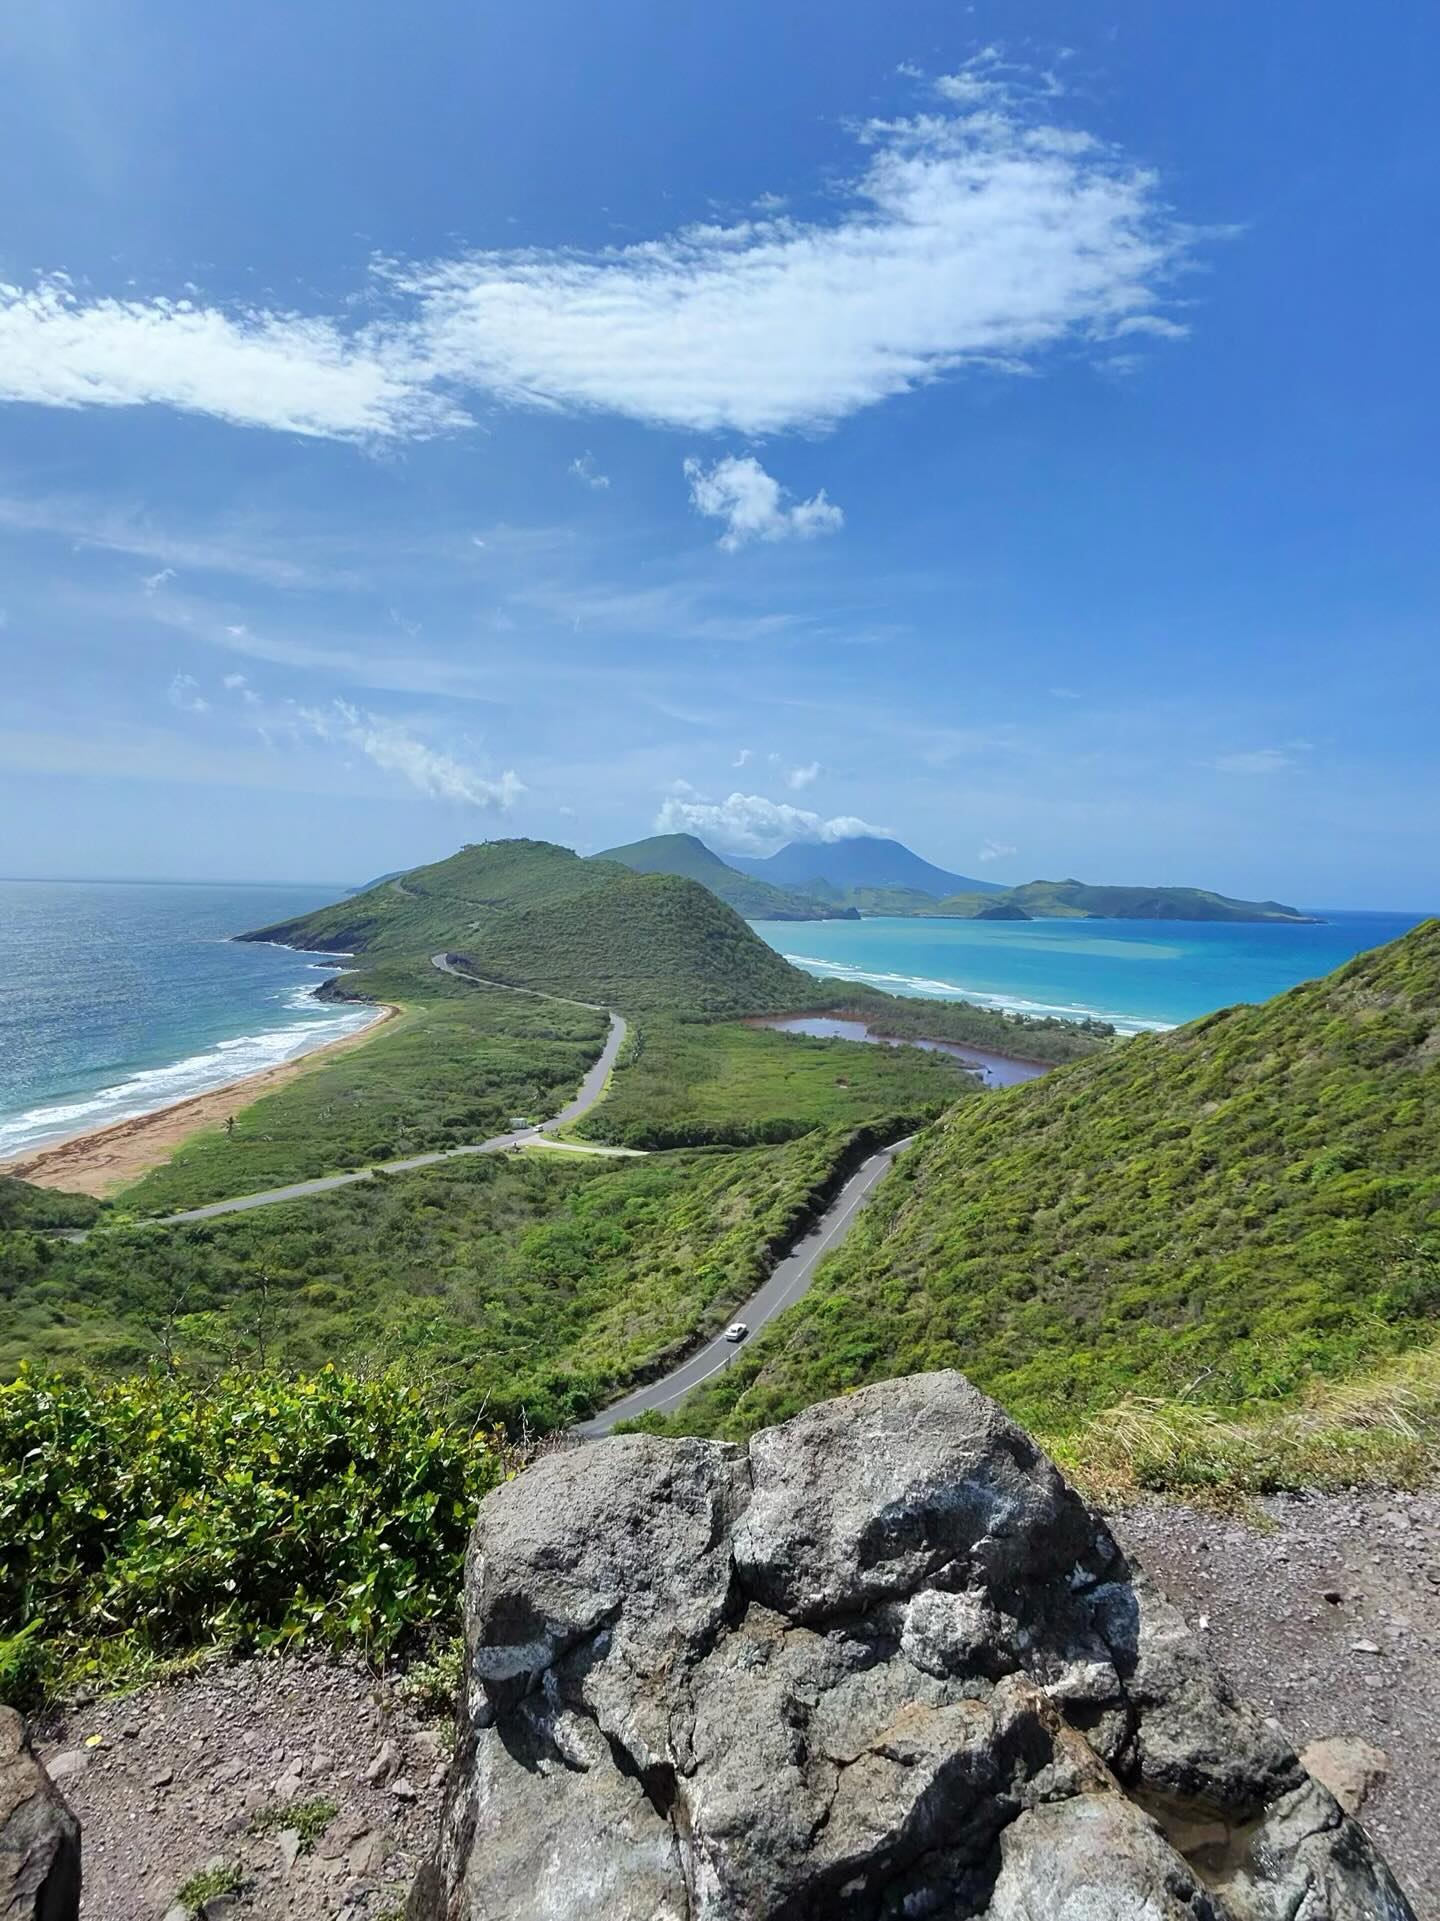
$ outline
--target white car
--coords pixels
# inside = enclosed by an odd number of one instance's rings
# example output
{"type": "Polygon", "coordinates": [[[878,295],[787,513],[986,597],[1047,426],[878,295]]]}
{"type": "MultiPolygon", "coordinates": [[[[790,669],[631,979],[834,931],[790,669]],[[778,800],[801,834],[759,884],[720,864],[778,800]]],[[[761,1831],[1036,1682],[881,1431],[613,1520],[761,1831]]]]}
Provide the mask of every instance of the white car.
{"type": "Polygon", "coordinates": [[[736,1321],[725,1330],[724,1339],[728,1342],[738,1344],[747,1338],[749,1331],[748,1324],[736,1321]]]}

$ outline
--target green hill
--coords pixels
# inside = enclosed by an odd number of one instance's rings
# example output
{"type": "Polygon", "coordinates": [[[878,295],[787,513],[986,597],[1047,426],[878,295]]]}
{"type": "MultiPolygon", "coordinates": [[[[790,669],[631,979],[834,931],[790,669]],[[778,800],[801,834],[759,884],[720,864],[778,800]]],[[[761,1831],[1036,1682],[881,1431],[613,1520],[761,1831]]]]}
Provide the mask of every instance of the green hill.
{"type": "Polygon", "coordinates": [[[637,872],[667,874],[697,880],[747,919],[784,920],[809,920],[859,917],[853,909],[758,880],[731,867],[696,836],[682,833],[656,836],[601,852],[595,860],[617,862],[637,872]]]}
{"type": "Polygon", "coordinates": [[[1060,881],[1033,881],[999,893],[951,895],[937,902],[906,911],[952,918],[1101,918],[1143,920],[1315,923],[1315,918],[1277,901],[1247,901],[1200,889],[1184,887],[1095,886],[1071,879],[1060,881]]]}
{"type": "Polygon", "coordinates": [[[305,949],[425,958],[438,949],[465,956],[478,974],[513,984],[630,1009],[673,1009],[699,1013],[755,1012],[811,1005],[817,997],[816,983],[765,945],[733,910],[696,880],[636,872],[616,862],[581,857],[546,841],[510,840],[470,846],[445,861],[404,873],[362,894],[242,938],[279,941],[305,949]]]}
{"type": "Polygon", "coordinates": [[[1147,1035],[1007,1093],[958,1104],[900,1162],[807,1298],[737,1361],[685,1419],[709,1431],[755,1427],[866,1380],[938,1367],[960,1367],[1026,1424],[1055,1435],[1135,1392],[1232,1409],[1285,1401],[1318,1377],[1341,1377],[1432,1337],[1440,1324],[1440,922],[1430,920],[1398,941],[1262,1005],[1235,1007],[1164,1035],[1147,1035]]]}

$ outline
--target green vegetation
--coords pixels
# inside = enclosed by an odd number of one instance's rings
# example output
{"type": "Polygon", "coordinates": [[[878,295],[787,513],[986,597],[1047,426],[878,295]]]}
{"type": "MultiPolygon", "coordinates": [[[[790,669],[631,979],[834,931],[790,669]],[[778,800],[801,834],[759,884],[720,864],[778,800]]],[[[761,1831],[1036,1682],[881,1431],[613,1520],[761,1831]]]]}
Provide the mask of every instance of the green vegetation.
{"type": "Polygon", "coordinates": [[[382,960],[345,979],[348,991],[405,1002],[404,1013],[368,1042],[324,1061],[238,1113],[232,1134],[213,1128],[190,1139],[172,1159],[125,1190],[126,1208],[163,1213],[300,1180],[486,1138],[508,1127],[513,1116],[545,1117],[569,1098],[602,1045],[607,1023],[604,1014],[473,986],[441,975],[426,962],[419,968],[382,960]]]}
{"type": "Polygon", "coordinates": [[[89,1227],[104,1212],[103,1204],[86,1196],[41,1188],[8,1176],[0,1176],[0,1232],[13,1228],[27,1227],[36,1229],[89,1227]]]}
{"type": "Polygon", "coordinates": [[[961,1368],[1037,1432],[1061,1436],[1130,1395],[1150,1395],[1248,1415],[1299,1396],[1314,1380],[1350,1377],[1430,1340],[1440,1315],[1440,926],[1432,920],[1388,947],[1259,1007],[1235,1007],[1164,1036],[1144,1036],[1024,1087],[958,1104],[898,1165],[806,1298],[685,1409],[686,1428],[736,1434],[863,1381],[944,1365],[961,1368]]]}
{"type": "Polygon", "coordinates": [[[594,859],[619,863],[639,873],[662,873],[696,880],[748,919],[781,920],[805,920],[858,917],[854,908],[831,905],[828,901],[752,878],[731,867],[692,834],[658,835],[638,842],[605,850],[594,859]]]}
{"type": "Polygon", "coordinates": [[[201,1645],[267,1648],[314,1642],[385,1655],[418,1630],[454,1619],[463,1549],[476,1502],[506,1471],[492,1438],[437,1429],[415,1390],[393,1376],[363,1380],[326,1369],[313,1377],[229,1374],[203,1386],[172,1376],[70,1381],[27,1373],[0,1389],[0,1635],[24,1638],[20,1698],[132,1676],[166,1656],[201,1645]]]}
{"type": "Polygon", "coordinates": [[[1236,899],[1205,890],[1181,887],[1096,886],[1072,879],[1061,881],[1034,881],[997,893],[959,893],[910,911],[926,915],[974,919],[1091,918],[1192,921],[1312,923],[1314,918],[1279,902],[1236,899]]]}
{"type": "Polygon", "coordinates": [[[176,1891],[175,1902],[191,1915],[200,1916],[207,1902],[226,1896],[240,1896],[244,1885],[243,1876],[237,1863],[226,1863],[196,1872],[176,1891]]]}
{"type": "Polygon", "coordinates": [[[765,1277],[775,1253],[819,1206],[870,1133],[831,1128],[774,1149],[621,1161],[546,1153],[465,1158],[290,1203],[184,1227],[108,1226],[79,1245],[20,1231],[0,1238],[0,1376],[27,1357],[69,1370],[82,1366],[113,1372],[161,1364],[198,1376],[241,1366],[313,1368],[325,1362],[401,1366],[447,1420],[493,1419],[533,1429],[557,1426],[590,1411],[714,1327],[765,1277]]]}
{"type": "Polygon", "coordinates": [[[901,1040],[945,1040],[996,1054],[1048,1064],[1058,1064],[1087,1058],[1105,1050],[1116,1039],[1113,1026],[1095,1019],[1077,1021],[988,1010],[963,1001],[941,1001],[891,996],[864,985],[822,982],[832,991],[824,1010],[835,1017],[862,1020],[876,1033],[901,1040]]]}
{"type": "Polygon", "coordinates": [[[851,1041],[813,1038],[734,1023],[708,1025],[661,1017],[642,1021],[618,1066],[607,1100],[575,1130],[585,1137],[645,1149],[712,1144],[745,1145],[793,1138],[819,1125],[854,1125],[895,1116],[897,1134],[938,1114],[950,1101],[978,1092],[976,1080],[952,1057],[905,1047],[863,1046],[851,1041]]]}
{"type": "Polygon", "coordinates": [[[478,976],[629,1010],[664,1009],[701,1013],[744,1013],[808,1002],[813,984],[750,931],[741,918],[696,881],[662,874],[639,874],[613,861],[587,860],[547,843],[519,840],[472,846],[446,861],[399,876],[366,893],[252,935],[309,948],[404,956],[408,963],[442,949],[464,956],[478,976]]]}
{"type": "Polygon", "coordinates": [[[339,1811],[339,1803],[323,1798],[307,1798],[278,1802],[258,1812],[251,1822],[251,1833],[269,1833],[292,1830],[299,1836],[301,1854],[309,1852],[339,1811]]]}

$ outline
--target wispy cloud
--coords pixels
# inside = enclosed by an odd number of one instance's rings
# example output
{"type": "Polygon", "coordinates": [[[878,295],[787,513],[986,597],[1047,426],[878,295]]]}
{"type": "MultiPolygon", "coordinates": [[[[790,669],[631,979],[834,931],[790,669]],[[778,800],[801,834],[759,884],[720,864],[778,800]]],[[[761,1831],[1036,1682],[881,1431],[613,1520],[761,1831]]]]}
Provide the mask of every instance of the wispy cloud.
{"type": "Polygon", "coordinates": [[[987,838],[983,843],[978,854],[978,859],[983,863],[1014,856],[1018,851],[1016,847],[987,838]]]}
{"type": "Polygon", "coordinates": [[[684,466],[693,506],[700,514],[723,521],[726,529],[718,544],[727,551],[734,551],[752,540],[772,542],[789,538],[804,539],[839,530],[845,520],[841,509],[829,501],[823,489],[810,499],[785,505],[785,490],[752,456],[723,458],[707,469],[697,459],[686,459],[684,466]]]}
{"type": "Polygon", "coordinates": [[[611,485],[611,478],[597,469],[593,454],[588,451],[572,460],[567,470],[569,474],[591,489],[597,491],[608,490],[611,485]]]}
{"type": "Polygon", "coordinates": [[[297,707],[299,722],[318,739],[356,748],[382,770],[400,775],[419,792],[432,798],[461,803],[487,810],[508,810],[526,789],[512,769],[491,780],[448,755],[431,748],[396,721],[364,711],[338,698],[323,708],[297,707]]]}
{"type": "Polygon", "coordinates": [[[159,563],[158,572],[144,578],[146,587],[166,585],[183,570],[226,573],[280,587],[343,587],[358,584],[353,568],[335,561],[328,552],[318,553],[292,531],[249,523],[242,527],[221,526],[205,533],[189,534],[157,526],[139,509],[130,510],[84,496],[34,497],[0,494],[0,532],[45,535],[83,549],[94,549],[159,563]]]}
{"type": "Polygon", "coordinates": [[[821,767],[817,760],[806,764],[793,767],[788,770],[785,776],[787,787],[794,791],[800,791],[814,783],[821,773],[821,767]]]}
{"type": "Polygon", "coordinates": [[[1299,764],[1295,752],[1274,746],[1254,750],[1230,753],[1219,756],[1207,764],[1220,773],[1245,776],[1262,776],[1291,770],[1299,764]]]}
{"type": "Polygon", "coordinates": [[[828,843],[865,836],[889,837],[891,831],[850,815],[826,818],[788,803],[736,792],[719,802],[692,797],[696,791],[685,783],[676,783],[686,790],[667,798],[656,817],[655,832],[691,832],[724,851],[766,854],[788,841],[828,843]]]}
{"type": "Polygon", "coordinates": [[[377,319],[357,323],[350,316],[221,304],[184,291],[125,298],[81,292],[60,272],[26,285],[0,283],[0,399],[66,408],[157,405],[275,431],[356,441],[422,437],[468,425],[467,395],[524,407],[608,412],[684,429],[760,433],[828,426],[858,410],[969,367],[1023,373],[1066,344],[1103,360],[1115,338],[1180,331],[1163,310],[1167,281],[1194,243],[1168,210],[1156,175],[1079,126],[1056,124],[1053,85],[983,61],[933,84],[931,111],[863,126],[850,180],[829,184],[830,215],[802,221],[774,205],[737,225],[693,225],[622,248],[491,250],[422,262],[384,261],[374,271],[377,319]]]}
{"type": "Polygon", "coordinates": [[[177,672],[171,680],[168,691],[169,704],[181,710],[200,714],[210,711],[210,702],[200,693],[200,684],[194,676],[185,672],[177,672]]]}
{"type": "Polygon", "coordinates": [[[165,566],[154,573],[142,577],[142,587],[147,594],[154,594],[169,582],[177,578],[177,572],[173,567],[165,566]]]}

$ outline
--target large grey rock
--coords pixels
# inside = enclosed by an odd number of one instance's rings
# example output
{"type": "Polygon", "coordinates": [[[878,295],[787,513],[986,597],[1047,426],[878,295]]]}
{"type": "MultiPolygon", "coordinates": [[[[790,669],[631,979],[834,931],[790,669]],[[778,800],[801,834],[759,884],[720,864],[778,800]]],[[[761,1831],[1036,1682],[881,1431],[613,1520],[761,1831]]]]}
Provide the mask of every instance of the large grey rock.
{"type": "Polygon", "coordinates": [[[20,1715],[0,1705],[0,1917],[5,1921],[77,1921],[81,1886],[79,1824],[32,1751],[20,1715]]]}
{"type": "Polygon", "coordinates": [[[411,1894],[410,1921],[965,1921],[1281,1921],[1404,1921],[1409,1909],[1364,1834],[1251,1708],[1236,1701],[1185,1624],[1032,1442],[957,1373],[903,1379],[818,1407],[738,1448],[628,1436],[548,1458],[483,1503],[466,1568],[467,1692],[439,1847],[411,1894]]]}

